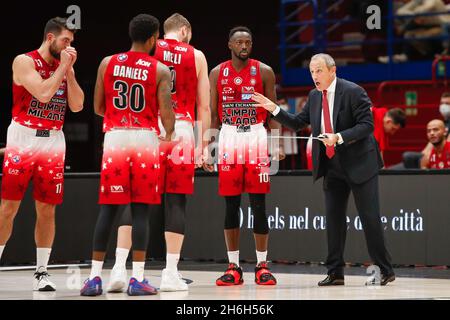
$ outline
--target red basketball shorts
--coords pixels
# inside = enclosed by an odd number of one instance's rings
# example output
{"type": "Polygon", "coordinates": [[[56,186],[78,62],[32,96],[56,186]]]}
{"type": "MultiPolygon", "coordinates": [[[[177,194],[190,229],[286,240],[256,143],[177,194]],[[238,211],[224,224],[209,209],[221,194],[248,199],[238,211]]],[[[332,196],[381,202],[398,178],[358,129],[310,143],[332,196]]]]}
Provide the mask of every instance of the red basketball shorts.
{"type": "Polygon", "coordinates": [[[267,148],[267,134],[266,130],[262,124],[251,125],[248,132],[238,132],[237,126],[223,125],[219,136],[219,194],[222,196],[231,196],[238,195],[245,192],[250,193],[270,193],[270,163],[267,148]]]}
{"type": "Polygon", "coordinates": [[[29,128],[21,125],[13,121],[8,128],[6,150],[3,163],[3,172],[1,192],[1,198],[9,200],[22,200],[30,180],[33,182],[33,196],[35,200],[45,203],[52,204],[62,204],[64,188],[64,171],[65,149],[65,141],[63,132],[59,130],[38,130],[29,128]]]}
{"type": "Polygon", "coordinates": [[[102,204],[122,204],[137,203],[160,204],[160,195],[158,191],[159,161],[159,143],[158,138],[155,132],[151,130],[117,129],[105,133],[104,144],[104,151],[102,160],[99,203],[102,204]]]}

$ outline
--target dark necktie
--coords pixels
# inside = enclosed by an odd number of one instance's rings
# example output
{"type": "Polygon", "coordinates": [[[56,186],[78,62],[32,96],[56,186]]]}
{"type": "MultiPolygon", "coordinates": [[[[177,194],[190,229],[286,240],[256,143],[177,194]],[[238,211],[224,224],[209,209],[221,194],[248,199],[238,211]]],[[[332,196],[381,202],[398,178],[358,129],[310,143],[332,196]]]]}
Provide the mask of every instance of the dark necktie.
{"type": "MultiPolygon", "coordinates": [[[[327,91],[323,89],[323,93],[322,106],[324,123],[325,133],[333,133],[333,130],[331,124],[331,120],[329,106],[327,98],[327,91]]],[[[326,154],[329,159],[330,159],[335,155],[335,151],[334,146],[326,146],[326,154]]]]}

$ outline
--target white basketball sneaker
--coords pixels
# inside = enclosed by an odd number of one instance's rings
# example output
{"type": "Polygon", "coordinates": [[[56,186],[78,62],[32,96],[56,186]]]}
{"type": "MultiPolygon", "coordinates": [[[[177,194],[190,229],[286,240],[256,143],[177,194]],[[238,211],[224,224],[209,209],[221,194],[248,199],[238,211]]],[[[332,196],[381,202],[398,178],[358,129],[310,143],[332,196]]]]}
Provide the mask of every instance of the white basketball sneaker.
{"type": "Polygon", "coordinates": [[[35,272],[33,282],[33,291],[56,291],[56,285],[52,282],[49,279],[49,275],[47,271],[47,270],[40,268],[39,270],[35,272]]]}
{"type": "Polygon", "coordinates": [[[107,292],[124,292],[128,285],[127,278],[127,272],[126,268],[114,266],[112,270],[111,271],[109,282],[107,289],[107,292]]]}
{"type": "Polygon", "coordinates": [[[176,271],[165,269],[163,269],[160,287],[160,291],[166,292],[181,291],[188,291],[188,286],[182,279],[180,274],[176,271]]]}

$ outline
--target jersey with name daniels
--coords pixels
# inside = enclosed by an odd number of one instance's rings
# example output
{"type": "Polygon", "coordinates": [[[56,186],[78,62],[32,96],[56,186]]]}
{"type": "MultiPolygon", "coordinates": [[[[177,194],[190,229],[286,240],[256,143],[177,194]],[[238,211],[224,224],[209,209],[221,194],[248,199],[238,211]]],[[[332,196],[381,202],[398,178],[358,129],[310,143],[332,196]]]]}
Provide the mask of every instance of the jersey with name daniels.
{"type": "Polygon", "coordinates": [[[103,131],[105,132],[116,129],[133,128],[154,130],[159,134],[157,119],[157,82],[156,78],[157,60],[145,53],[135,52],[130,51],[112,56],[106,70],[104,78],[105,98],[105,102],[106,108],[103,125],[103,131]]]}

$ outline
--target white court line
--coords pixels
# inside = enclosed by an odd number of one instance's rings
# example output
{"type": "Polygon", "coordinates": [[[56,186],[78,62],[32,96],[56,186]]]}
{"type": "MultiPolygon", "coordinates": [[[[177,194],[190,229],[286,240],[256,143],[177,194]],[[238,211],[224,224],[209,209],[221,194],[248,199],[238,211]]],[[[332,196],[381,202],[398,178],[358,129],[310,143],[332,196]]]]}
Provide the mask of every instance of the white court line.
{"type": "MultiPolygon", "coordinates": [[[[36,268],[36,266],[22,266],[20,267],[0,267],[0,272],[3,271],[11,271],[30,270],[35,270],[36,268]]],[[[80,267],[91,266],[91,264],[63,264],[61,265],[50,265],[46,268],[51,269],[63,268],[74,267],[80,267]]]]}

